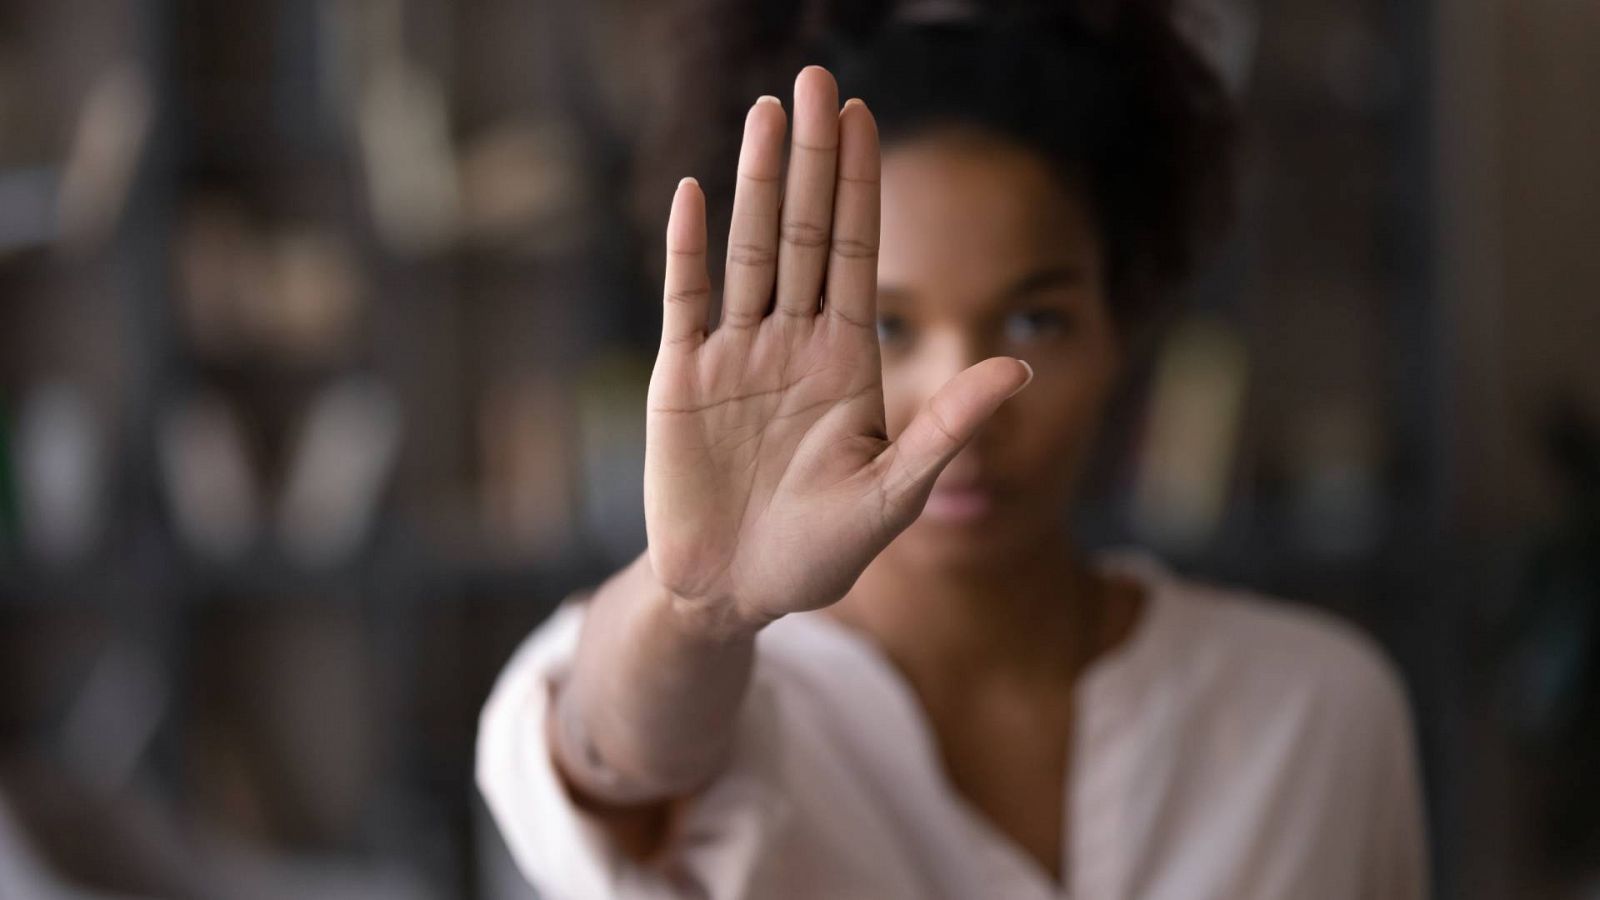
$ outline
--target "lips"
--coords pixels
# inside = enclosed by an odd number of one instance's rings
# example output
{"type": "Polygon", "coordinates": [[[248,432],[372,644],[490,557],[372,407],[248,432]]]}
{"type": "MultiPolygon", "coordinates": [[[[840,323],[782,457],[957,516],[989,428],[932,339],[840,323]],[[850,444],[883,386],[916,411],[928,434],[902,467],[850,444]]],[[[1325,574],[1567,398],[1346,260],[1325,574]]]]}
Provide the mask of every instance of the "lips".
{"type": "Polygon", "coordinates": [[[943,524],[956,525],[974,524],[988,517],[996,507],[997,493],[992,487],[975,483],[962,484],[937,484],[931,493],[921,518],[943,524]]]}

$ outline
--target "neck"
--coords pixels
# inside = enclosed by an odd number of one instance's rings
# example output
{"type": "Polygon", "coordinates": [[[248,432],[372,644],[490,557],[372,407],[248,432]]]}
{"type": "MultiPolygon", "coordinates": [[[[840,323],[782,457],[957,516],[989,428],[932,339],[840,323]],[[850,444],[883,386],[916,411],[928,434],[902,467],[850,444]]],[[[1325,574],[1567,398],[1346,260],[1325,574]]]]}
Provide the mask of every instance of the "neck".
{"type": "Polygon", "coordinates": [[[1006,678],[1035,683],[1070,684],[1090,659],[1106,645],[1107,625],[1116,617],[1106,581],[1086,566],[1063,534],[1024,554],[1006,557],[1004,563],[960,568],[914,564],[892,547],[870,565],[847,597],[829,611],[838,619],[871,635],[911,675],[943,679],[1006,678]]]}

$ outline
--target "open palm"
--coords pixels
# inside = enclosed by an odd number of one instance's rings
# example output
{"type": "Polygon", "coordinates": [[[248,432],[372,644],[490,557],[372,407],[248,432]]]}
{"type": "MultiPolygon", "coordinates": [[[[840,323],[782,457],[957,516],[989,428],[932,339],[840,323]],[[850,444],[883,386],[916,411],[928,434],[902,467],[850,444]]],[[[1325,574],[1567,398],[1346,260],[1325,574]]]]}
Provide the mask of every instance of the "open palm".
{"type": "Polygon", "coordinates": [[[939,472],[1003,401],[1026,383],[1030,373],[1017,360],[990,359],[959,374],[935,394],[896,441],[886,435],[875,305],[879,219],[879,150],[875,122],[865,106],[854,100],[839,111],[835,81],[823,68],[809,67],[797,77],[788,170],[783,168],[784,110],[770,97],[751,108],[742,144],[719,326],[707,332],[711,288],[707,272],[704,198],[695,182],[685,178],[674,197],[668,229],[662,341],[649,391],[645,484],[649,559],[658,580],[676,595],[744,623],[761,624],[784,614],[828,605],[841,598],[872,559],[918,515],[939,472]]]}

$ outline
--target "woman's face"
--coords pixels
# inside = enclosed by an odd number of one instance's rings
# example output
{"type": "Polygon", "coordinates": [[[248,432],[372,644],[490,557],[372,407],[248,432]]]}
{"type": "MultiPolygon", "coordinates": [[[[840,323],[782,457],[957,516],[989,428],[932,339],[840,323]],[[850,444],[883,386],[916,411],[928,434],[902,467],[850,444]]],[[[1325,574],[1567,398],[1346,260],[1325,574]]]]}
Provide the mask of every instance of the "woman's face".
{"type": "Polygon", "coordinates": [[[1120,344],[1108,307],[1101,243],[1086,205],[1039,157],[1009,142],[961,132],[945,132],[886,147],[882,164],[882,219],[879,279],[879,322],[889,434],[896,436],[935,391],[961,370],[990,356],[1007,355],[1026,360],[1035,372],[1031,385],[1009,400],[940,476],[923,514],[889,549],[894,556],[920,564],[949,565],[993,564],[1029,551],[1059,536],[1076,478],[1120,370],[1120,344]]]}

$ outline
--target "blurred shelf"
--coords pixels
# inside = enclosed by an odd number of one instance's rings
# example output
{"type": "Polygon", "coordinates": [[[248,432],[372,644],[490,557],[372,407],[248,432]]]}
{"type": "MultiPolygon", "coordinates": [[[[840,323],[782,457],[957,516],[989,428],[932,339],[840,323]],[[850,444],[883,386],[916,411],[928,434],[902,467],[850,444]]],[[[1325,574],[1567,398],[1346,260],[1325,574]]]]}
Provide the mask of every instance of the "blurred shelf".
{"type": "Polygon", "coordinates": [[[110,574],[80,569],[65,569],[4,563],[0,565],[0,610],[47,611],[53,609],[77,612],[96,611],[112,607],[118,602],[118,589],[123,582],[110,574]]]}
{"type": "Polygon", "coordinates": [[[486,559],[446,558],[423,553],[376,557],[321,570],[299,566],[271,553],[222,565],[190,560],[178,566],[165,585],[152,585],[148,580],[84,569],[66,569],[9,564],[0,567],[0,609],[50,610],[112,609],[125,602],[127,585],[137,582],[143,594],[156,593],[159,603],[195,608],[305,600],[337,603],[370,600],[389,605],[448,603],[476,596],[525,597],[531,605],[551,608],[576,591],[596,585],[617,568],[595,554],[577,553],[549,562],[498,562],[486,559]]]}

